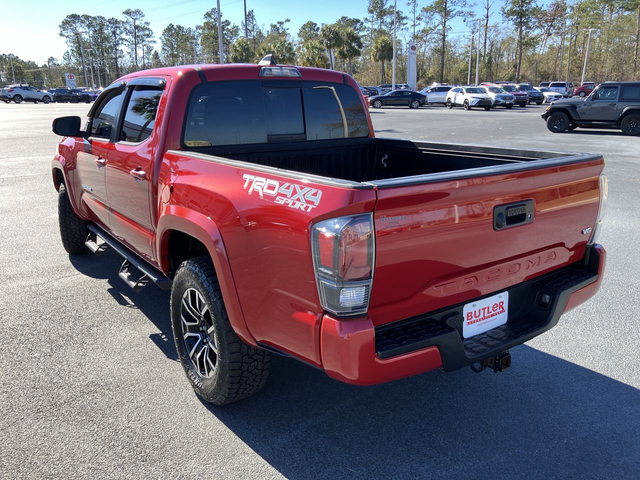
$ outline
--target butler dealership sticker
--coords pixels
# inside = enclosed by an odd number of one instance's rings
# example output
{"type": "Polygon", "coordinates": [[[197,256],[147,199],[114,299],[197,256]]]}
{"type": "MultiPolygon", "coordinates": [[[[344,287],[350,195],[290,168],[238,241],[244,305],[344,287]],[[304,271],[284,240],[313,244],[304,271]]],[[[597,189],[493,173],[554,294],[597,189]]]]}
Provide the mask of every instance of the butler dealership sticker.
{"type": "Polygon", "coordinates": [[[503,292],[490,297],[469,303],[464,306],[463,313],[464,317],[463,330],[463,335],[465,339],[482,333],[507,323],[508,315],[508,292],[503,292]]]}

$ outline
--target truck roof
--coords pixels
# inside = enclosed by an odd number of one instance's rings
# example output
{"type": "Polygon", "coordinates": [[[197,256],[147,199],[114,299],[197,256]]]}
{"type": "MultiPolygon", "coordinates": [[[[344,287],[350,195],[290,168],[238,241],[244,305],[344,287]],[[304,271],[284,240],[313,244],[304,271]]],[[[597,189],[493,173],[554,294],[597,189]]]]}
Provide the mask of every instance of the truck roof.
{"type": "MultiPolygon", "coordinates": [[[[145,77],[157,75],[174,77],[183,75],[187,73],[196,73],[201,76],[204,75],[207,81],[224,80],[256,79],[261,78],[260,73],[262,68],[270,68],[297,69],[300,73],[301,79],[305,80],[331,82],[336,83],[346,83],[346,78],[350,78],[347,74],[340,72],[317,68],[286,65],[229,64],[228,64],[197,64],[158,68],[139,71],[121,77],[115,82],[125,81],[129,79],[145,76],[145,77]]],[[[273,75],[266,78],[280,78],[291,79],[291,76],[283,76],[273,75]]]]}

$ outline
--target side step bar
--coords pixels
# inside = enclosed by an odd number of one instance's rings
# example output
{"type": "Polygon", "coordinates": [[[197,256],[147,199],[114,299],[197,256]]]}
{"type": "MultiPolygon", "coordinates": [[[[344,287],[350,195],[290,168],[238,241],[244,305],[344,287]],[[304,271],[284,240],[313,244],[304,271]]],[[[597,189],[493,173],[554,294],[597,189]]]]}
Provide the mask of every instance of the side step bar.
{"type": "Polygon", "coordinates": [[[140,291],[151,282],[155,283],[161,290],[170,290],[172,283],[163,273],[133,252],[100,227],[94,224],[89,224],[88,227],[90,233],[85,244],[89,250],[98,255],[102,254],[106,250],[108,246],[112,248],[125,259],[119,271],[119,277],[131,288],[136,292],[140,291]],[[133,266],[143,274],[137,280],[130,271],[133,266]],[[100,237],[104,243],[97,243],[97,237],[100,237]]]}

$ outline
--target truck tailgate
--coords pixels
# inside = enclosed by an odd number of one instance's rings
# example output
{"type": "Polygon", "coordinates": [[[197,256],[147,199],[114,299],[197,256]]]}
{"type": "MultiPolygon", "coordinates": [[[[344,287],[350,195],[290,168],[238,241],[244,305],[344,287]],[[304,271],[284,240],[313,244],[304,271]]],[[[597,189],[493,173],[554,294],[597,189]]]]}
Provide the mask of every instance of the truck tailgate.
{"type": "Polygon", "coordinates": [[[593,156],[578,161],[554,162],[540,161],[540,167],[511,167],[495,174],[472,177],[466,171],[466,178],[417,182],[379,182],[375,211],[376,249],[375,270],[369,312],[370,317],[376,326],[434,311],[504,290],[514,285],[580,260],[584,257],[589,234],[596,220],[599,204],[599,177],[605,164],[601,157],[593,156]],[[508,224],[502,228],[496,228],[496,222],[508,224]]]}

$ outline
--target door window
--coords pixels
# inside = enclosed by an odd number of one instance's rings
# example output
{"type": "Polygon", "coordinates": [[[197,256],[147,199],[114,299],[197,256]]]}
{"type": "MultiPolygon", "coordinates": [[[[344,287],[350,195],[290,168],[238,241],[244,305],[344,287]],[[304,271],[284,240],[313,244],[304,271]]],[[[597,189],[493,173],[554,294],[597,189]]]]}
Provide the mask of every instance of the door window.
{"type": "Polygon", "coordinates": [[[130,94],[124,119],[119,137],[119,141],[124,141],[138,143],[144,141],[151,135],[154,125],[160,100],[162,93],[162,89],[146,86],[134,86],[130,94]]]}
{"type": "Polygon", "coordinates": [[[123,91],[119,89],[114,89],[110,94],[104,97],[102,101],[95,110],[91,121],[90,132],[90,136],[95,137],[109,139],[111,138],[111,133],[121,106],[123,91]]]}
{"type": "Polygon", "coordinates": [[[598,95],[598,99],[603,100],[615,100],[617,97],[618,91],[618,87],[616,86],[604,86],[599,90],[598,95]]]}

